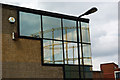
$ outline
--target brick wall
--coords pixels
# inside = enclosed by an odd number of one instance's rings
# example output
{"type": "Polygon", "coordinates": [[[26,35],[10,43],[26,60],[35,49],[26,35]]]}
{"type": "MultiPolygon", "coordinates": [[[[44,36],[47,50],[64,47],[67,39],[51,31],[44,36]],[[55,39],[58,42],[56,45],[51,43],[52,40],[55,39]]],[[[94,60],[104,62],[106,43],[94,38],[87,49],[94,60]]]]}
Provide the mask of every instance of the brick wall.
{"type": "Polygon", "coordinates": [[[108,64],[101,64],[101,69],[103,72],[104,79],[105,78],[114,79],[115,77],[114,78],[114,73],[115,67],[118,68],[118,66],[116,64],[112,63],[108,64]]]}
{"type": "Polygon", "coordinates": [[[63,69],[62,67],[48,66],[42,66],[41,63],[41,42],[40,40],[36,40],[24,39],[18,38],[16,41],[12,40],[11,33],[14,32],[12,31],[17,32],[17,11],[14,9],[3,6],[3,12],[2,19],[3,23],[2,28],[2,59],[2,77],[5,78],[63,78],[63,69]],[[9,23],[8,20],[8,18],[11,16],[15,17],[16,21],[14,24],[9,23]]]}

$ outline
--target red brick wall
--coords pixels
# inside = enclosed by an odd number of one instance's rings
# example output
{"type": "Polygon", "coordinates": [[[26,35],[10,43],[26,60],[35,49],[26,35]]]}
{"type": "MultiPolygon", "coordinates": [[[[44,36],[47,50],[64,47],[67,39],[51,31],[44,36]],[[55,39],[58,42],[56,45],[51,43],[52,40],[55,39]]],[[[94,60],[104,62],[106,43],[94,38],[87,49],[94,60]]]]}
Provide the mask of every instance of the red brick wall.
{"type": "Polygon", "coordinates": [[[103,72],[103,77],[105,78],[107,78],[112,79],[110,78],[114,79],[115,78],[114,75],[114,71],[117,67],[118,69],[118,66],[116,64],[112,63],[108,64],[101,64],[101,69],[103,72]],[[115,67],[116,67],[116,68],[115,69],[115,67]]]}

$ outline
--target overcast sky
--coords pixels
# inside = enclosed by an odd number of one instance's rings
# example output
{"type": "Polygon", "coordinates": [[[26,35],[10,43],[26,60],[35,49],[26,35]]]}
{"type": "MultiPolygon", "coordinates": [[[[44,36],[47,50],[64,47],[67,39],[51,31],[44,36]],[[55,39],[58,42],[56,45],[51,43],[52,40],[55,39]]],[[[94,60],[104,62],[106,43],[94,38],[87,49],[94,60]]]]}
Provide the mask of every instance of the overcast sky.
{"type": "Polygon", "coordinates": [[[42,1],[34,0],[28,0],[24,1],[16,0],[0,0],[1,3],[12,4],[19,6],[31,8],[40,10],[44,10],[47,11],[60,13],[69,15],[78,16],[82,13],[91,8],[92,7],[97,7],[98,9],[99,10],[95,13],[88,16],[85,16],[85,18],[89,18],[90,20],[90,30],[91,42],[92,56],[93,70],[100,70],[100,64],[104,63],[115,62],[117,65],[118,63],[118,3],[117,1],[119,0],[104,0],[104,2],[99,0],[99,2],[96,0],[91,0],[91,2],[88,2],[88,0],[81,0],[81,2],[77,0],[69,0],[69,2],[65,0],[54,2],[56,0],[52,0],[51,2],[47,0],[42,1]]]}

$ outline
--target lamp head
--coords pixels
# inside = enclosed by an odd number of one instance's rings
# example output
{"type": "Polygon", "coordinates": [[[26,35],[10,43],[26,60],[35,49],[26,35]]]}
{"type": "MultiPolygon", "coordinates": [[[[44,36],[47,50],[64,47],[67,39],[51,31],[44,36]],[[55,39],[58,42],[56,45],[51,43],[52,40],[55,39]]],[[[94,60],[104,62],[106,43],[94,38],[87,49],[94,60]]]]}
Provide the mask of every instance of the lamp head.
{"type": "Polygon", "coordinates": [[[83,14],[78,17],[78,19],[83,16],[86,15],[92,14],[93,13],[97,11],[98,9],[95,7],[92,8],[83,14]]]}
{"type": "Polygon", "coordinates": [[[84,15],[88,15],[93,13],[97,11],[98,9],[95,7],[92,8],[86,12],[85,11],[84,15]]]}

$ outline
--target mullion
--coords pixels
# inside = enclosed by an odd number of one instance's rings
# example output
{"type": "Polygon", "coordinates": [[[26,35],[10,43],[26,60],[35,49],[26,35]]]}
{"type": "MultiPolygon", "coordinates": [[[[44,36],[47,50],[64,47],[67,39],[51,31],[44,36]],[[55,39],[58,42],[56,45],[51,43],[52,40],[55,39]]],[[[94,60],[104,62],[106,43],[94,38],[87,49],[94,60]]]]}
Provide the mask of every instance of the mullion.
{"type": "MultiPolygon", "coordinates": [[[[87,44],[91,45],[91,43],[86,43],[82,42],[82,44],[87,44]]],[[[81,43],[80,41],[79,43],[81,43]]]]}
{"type": "Polygon", "coordinates": [[[42,15],[41,16],[41,26],[42,38],[43,40],[43,26],[42,15]]]}
{"type": "Polygon", "coordinates": [[[63,31],[63,19],[61,17],[61,22],[62,34],[62,40],[63,52],[63,66],[64,64],[63,69],[63,75],[64,73],[63,77],[64,75],[64,80],[65,80],[66,75],[64,74],[66,74],[65,71],[65,57],[64,53],[65,55],[64,50],[64,38],[63,34],[64,36],[63,31]]]}
{"type": "MultiPolygon", "coordinates": [[[[76,43],[78,43],[74,41],[70,41],[62,40],[54,39],[44,38],[42,39],[49,40],[59,41],[63,42],[61,41],[66,42],[76,43]]],[[[80,43],[81,43],[81,42],[80,41],[80,43]]]]}

